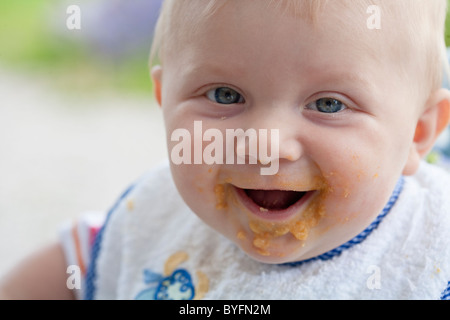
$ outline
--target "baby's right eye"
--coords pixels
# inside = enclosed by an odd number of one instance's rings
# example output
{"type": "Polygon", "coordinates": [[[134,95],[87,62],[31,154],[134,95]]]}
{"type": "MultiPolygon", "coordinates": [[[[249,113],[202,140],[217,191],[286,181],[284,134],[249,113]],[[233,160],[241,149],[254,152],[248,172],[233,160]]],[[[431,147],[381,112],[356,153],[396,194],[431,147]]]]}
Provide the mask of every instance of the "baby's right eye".
{"type": "Polygon", "coordinates": [[[229,105],[233,104],[244,103],[245,101],[242,96],[241,94],[240,94],[235,90],[228,87],[220,87],[218,88],[212,89],[207,92],[206,95],[208,99],[219,104],[229,105]]]}
{"type": "Polygon", "coordinates": [[[306,109],[317,111],[322,113],[326,113],[330,114],[333,113],[337,113],[347,109],[347,106],[339,100],[331,98],[322,98],[306,105],[306,109]]]}

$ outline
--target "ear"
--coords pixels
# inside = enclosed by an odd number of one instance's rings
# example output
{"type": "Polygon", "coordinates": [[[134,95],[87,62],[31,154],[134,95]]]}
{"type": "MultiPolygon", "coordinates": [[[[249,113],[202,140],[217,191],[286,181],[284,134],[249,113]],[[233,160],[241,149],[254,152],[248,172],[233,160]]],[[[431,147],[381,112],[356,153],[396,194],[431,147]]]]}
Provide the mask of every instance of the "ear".
{"type": "Polygon", "coordinates": [[[440,89],[433,94],[427,103],[426,109],[420,116],[417,123],[414,139],[414,143],[412,144],[408,160],[403,172],[404,175],[413,175],[417,170],[422,159],[430,152],[438,137],[450,122],[450,92],[445,89],[440,89]]]}
{"type": "Polygon", "coordinates": [[[154,91],[155,97],[160,107],[162,105],[161,92],[162,68],[160,65],[157,65],[151,68],[151,75],[154,85],[154,91]]]}

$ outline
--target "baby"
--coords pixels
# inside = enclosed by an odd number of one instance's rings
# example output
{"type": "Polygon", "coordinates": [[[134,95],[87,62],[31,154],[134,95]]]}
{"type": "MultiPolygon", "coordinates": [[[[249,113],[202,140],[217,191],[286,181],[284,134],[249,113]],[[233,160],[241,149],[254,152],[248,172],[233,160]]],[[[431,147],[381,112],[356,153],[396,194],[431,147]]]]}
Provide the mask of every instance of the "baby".
{"type": "Polygon", "coordinates": [[[446,0],[364,0],[358,1],[284,0],[165,0],[154,39],[152,61],[159,60],[151,70],[157,100],[164,115],[170,161],[147,174],[129,188],[110,211],[98,233],[88,216],[62,234],[63,241],[32,258],[2,283],[3,297],[66,298],[75,293],[77,297],[94,299],[448,299],[450,295],[450,197],[450,178],[447,172],[422,161],[450,120],[450,93],[441,87],[447,63],[443,32],[446,13],[446,0]],[[68,289],[78,281],[66,266],[79,267],[82,278],[81,286],[68,289]]]}

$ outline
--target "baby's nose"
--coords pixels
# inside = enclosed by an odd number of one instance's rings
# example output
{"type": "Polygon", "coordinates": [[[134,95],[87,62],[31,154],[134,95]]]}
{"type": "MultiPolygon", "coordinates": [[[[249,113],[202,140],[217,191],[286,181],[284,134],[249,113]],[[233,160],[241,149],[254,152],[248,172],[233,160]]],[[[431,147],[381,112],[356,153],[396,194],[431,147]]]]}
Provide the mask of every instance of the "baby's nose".
{"type": "Polygon", "coordinates": [[[259,116],[253,124],[259,128],[259,137],[258,135],[259,144],[258,159],[260,163],[265,164],[273,161],[282,159],[295,162],[300,159],[303,154],[302,138],[305,133],[298,129],[302,127],[298,122],[300,120],[295,118],[295,115],[282,112],[268,112],[271,114],[267,114],[263,117],[259,116]]]}
{"type": "Polygon", "coordinates": [[[301,144],[299,140],[295,138],[291,137],[287,135],[282,135],[284,136],[280,136],[279,159],[285,159],[289,161],[296,161],[300,159],[303,153],[303,149],[301,144]]]}

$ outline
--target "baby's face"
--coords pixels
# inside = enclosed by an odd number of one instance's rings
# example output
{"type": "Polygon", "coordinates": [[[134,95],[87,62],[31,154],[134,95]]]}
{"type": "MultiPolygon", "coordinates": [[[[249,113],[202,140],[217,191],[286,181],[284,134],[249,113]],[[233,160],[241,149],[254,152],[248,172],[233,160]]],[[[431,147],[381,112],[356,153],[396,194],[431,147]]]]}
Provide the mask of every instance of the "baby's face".
{"type": "Polygon", "coordinates": [[[269,9],[255,1],[234,1],[227,4],[202,26],[195,37],[178,39],[177,50],[166,55],[162,69],[162,105],[166,127],[172,173],[178,189],[187,204],[203,221],[228,238],[254,259],[269,263],[279,263],[303,260],[330,250],[356,236],[373,221],[385,205],[407,162],[417,122],[417,99],[411,92],[411,87],[400,75],[398,61],[390,52],[388,31],[366,29],[366,16],[358,16],[350,23],[333,13],[317,17],[316,26],[305,20],[286,15],[273,8],[269,9]],[[261,174],[261,168],[271,164],[250,164],[250,156],[244,164],[227,164],[226,129],[265,130],[270,138],[275,129],[280,133],[267,140],[260,134],[257,139],[279,153],[271,159],[278,171],[268,175],[261,174]],[[206,165],[205,155],[216,155],[210,150],[223,144],[223,161],[206,165]],[[174,164],[174,156],[192,159],[191,163],[174,164]],[[171,134],[185,128],[183,137],[171,134]],[[214,139],[209,140],[205,132],[213,133],[214,139]],[[221,134],[224,144],[217,138],[221,134]],[[191,156],[186,153],[190,146],[191,156]]]}

